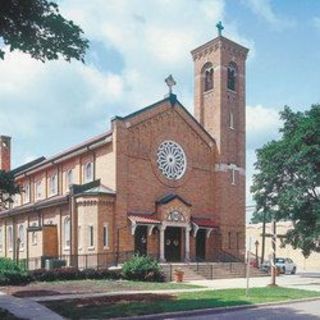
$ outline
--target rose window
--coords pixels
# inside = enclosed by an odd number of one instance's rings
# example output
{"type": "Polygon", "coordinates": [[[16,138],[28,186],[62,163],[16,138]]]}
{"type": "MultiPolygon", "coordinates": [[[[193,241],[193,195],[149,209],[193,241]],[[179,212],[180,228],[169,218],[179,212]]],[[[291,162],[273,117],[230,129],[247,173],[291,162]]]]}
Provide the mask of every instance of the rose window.
{"type": "Polygon", "coordinates": [[[186,170],[187,162],[185,153],[180,145],[172,141],[163,141],[160,145],[157,151],[157,163],[159,169],[165,177],[171,180],[177,180],[181,178],[184,174],[186,170]]]}

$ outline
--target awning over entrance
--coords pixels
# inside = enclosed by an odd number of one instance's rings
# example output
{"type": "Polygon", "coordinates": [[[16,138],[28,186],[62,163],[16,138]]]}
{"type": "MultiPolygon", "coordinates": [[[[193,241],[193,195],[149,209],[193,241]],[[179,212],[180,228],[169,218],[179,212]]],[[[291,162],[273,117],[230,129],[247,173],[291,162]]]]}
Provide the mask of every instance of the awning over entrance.
{"type": "Polygon", "coordinates": [[[198,230],[203,229],[205,229],[207,238],[209,238],[210,234],[211,234],[212,230],[217,229],[219,228],[217,224],[212,220],[207,218],[196,218],[192,217],[191,222],[192,222],[193,236],[196,237],[197,235],[198,230]]]}
{"type": "Polygon", "coordinates": [[[130,214],[129,213],[128,218],[131,222],[131,234],[134,235],[136,230],[137,226],[141,225],[149,227],[148,228],[148,234],[151,235],[153,230],[156,226],[161,224],[161,221],[152,217],[151,215],[143,214],[145,215],[139,214],[130,214]]]}

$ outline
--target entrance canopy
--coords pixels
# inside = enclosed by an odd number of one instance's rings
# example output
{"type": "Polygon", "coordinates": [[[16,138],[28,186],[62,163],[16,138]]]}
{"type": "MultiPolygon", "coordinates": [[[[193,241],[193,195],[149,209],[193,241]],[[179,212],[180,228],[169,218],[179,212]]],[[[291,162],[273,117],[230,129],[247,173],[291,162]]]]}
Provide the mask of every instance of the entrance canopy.
{"type": "Polygon", "coordinates": [[[212,220],[207,218],[195,218],[193,216],[191,220],[193,232],[193,236],[196,237],[199,230],[201,229],[205,229],[207,238],[209,238],[210,234],[211,234],[212,230],[216,230],[219,228],[217,224],[212,220]]]}
{"type": "Polygon", "coordinates": [[[131,222],[131,234],[134,235],[136,230],[137,226],[147,226],[148,228],[148,235],[151,235],[154,228],[162,223],[161,222],[161,221],[152,217],[149,217],[149,216],[145,214],[141,215],[135,214],[130,214],[129,213],[128,218],[131,222]]]}

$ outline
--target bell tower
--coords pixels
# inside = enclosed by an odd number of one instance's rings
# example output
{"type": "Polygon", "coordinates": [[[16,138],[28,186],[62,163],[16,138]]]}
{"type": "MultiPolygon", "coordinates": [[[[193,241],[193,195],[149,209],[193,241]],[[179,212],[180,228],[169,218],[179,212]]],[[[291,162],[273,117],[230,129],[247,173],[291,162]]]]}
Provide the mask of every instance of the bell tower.
{"type": "Polygon", "coordinates": [[[245,242],[245,65],[248,49],[222,36],[223,27],[220,21],[217,25],[218,33],[217,37],[195,49],[191,52],[194,63],[194,115],[200,123],[214,138],[216,142],[216,156],[214,182],[214,197],[216,214],[220,217],[220,226],[222,237],[222,249],[236,256],[242,256],[245,242]]]}

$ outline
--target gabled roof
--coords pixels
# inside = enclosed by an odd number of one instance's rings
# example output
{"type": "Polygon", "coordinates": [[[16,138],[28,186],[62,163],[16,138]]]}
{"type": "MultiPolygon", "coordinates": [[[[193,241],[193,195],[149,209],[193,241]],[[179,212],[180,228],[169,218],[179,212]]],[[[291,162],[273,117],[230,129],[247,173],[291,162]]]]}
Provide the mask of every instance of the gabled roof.
{"type": "Polygon", "coordinates": [[[171,93],[171,94],[161,100],[146,107],[145,107],[123,117],[117,116],[112,119],[115,120],[128,120],[137,116],[145,112],[149,111],[162,105],[166,102],[169,102],[172,107],[180,107],[188,116],[191,120],[206,137],[211,141],[215,143],[214,139],[208,132],[197,120],[182,104],[179,100],[178,100],[176,95],[171,93]]]}
{"type": "Polygon", "coordinates": [[[165,195],[156,201],[157,204],[166,204],[177,198],[178,199],[186,205],[189,206],[191,206],[191,204],[178,195],[174,193],[170,193],[165,195]]]}
{"type": "Polygon", "coordinates": [[[69,196],[67,195],[59,195],[57,196],[52,197],[42,200],[38,201],[34,203],[31,203],[16,207],[16,208],[5,210],[0,212],[0,216],[9,216],[18,214],[23,212],[23,213],[37,210],[59,205],[67,204],[69,200],[69,196]]]}
{"type": "Polygon", "coordinates": [[[116,193],[115,191],[110,188],[109,188],[102,184],[100,179],[84,184],[80,185],[73,184],[70,188],[71,194],[75,195],[76,196],[88,196],[106,194],[111,195],[115,195],[116,193]]]}
{"type": "Polygon", "coordinates": [[[14,174],[15,175],[16,175],[20,172],[24,171],[38,164],[43,162],[43,161],[47,159],[43,156],[32,161],[28,162],[27,163],[16,168],[10,171],[14,174]]]}
{"type": "Polygon", "coordinates": [[[107,137],[112,135],[112,130],[111,130],[99,135],[89,139],[79,144],[65,150],[55,155],[48,158],[42,157],[21,166],[12,170],[12,171],[16,177],[17,176],[28,171],[36,169],[44,165],[49,165],[47,164],[53,163],[61,158],[71,154],[75,152],[79,151],[84,148],[89,147],[96,144],[96,143],[103,142],[107,137]]]}

